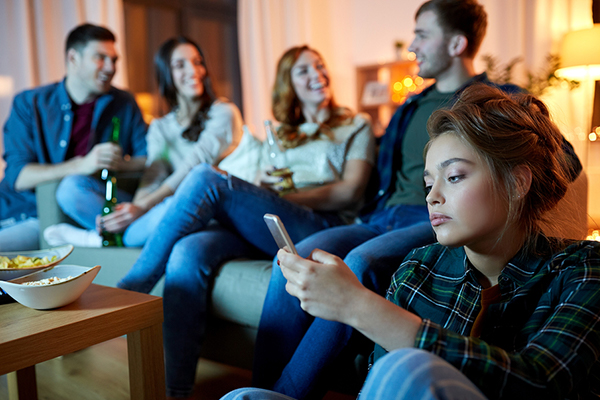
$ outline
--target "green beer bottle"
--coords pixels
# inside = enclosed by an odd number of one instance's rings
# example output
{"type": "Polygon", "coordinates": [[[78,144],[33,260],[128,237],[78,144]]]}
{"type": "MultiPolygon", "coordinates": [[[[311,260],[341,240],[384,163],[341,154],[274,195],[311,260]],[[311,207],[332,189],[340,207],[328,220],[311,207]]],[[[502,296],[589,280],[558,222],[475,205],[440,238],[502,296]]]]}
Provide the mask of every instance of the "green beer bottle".
{"type": "MultiPolygon", "coordinates": [[[[110,214],[114,209],[117,203],[117,180],[116,175],[114,172],[104,168],[101,173],[101,177],[106,183],[106,187],[105,202],[102,211],[102,216],[110,214]]],[[[112,246],[123,247],[122,237],[122,233],[114,233],[103,231],[102,234],[102,247],[112,246]]],[[[119,140],[120,121],[118,117],[113,117],[112,121],[113,127],[111,142],[118,144],[119,140]]]]}

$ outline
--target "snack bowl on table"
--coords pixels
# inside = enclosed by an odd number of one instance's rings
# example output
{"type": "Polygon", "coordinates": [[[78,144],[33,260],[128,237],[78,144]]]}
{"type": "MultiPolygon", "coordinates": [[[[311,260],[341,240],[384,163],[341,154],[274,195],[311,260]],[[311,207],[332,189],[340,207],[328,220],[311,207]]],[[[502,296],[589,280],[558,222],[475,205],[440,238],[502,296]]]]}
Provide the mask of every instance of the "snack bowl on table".
{"type": "Polygon", "coordinates": [[[74,249],[73,245],[70,244],[62,246],[42,250],[24,251],[0,252],[0,256],[7,257],[12,259],[18,256],[33,257],[41,258],[46,257],[51,258],[56,255],[55,260],[44,264],[30,267],[10,268],[0,268],[0,280],[9,280],[17,278],[21,276],[30,274],[34,272],[42,270],[48,267],[56,265],[63,261],[74,249]]]}
{"type": "Polygon", "coordinates": [[[0,281],[0,287],[16,301],[28,307],[41,310],[51,309],[61,307],[77,300],[93,281],[100,269],[101,266],[87,267],[72,265],[57,265],[8,281],[0,281]],[[67,279],[54,283],[35,285],[26,285],[25,282],[36,282],[53,278],[67,279]]]}

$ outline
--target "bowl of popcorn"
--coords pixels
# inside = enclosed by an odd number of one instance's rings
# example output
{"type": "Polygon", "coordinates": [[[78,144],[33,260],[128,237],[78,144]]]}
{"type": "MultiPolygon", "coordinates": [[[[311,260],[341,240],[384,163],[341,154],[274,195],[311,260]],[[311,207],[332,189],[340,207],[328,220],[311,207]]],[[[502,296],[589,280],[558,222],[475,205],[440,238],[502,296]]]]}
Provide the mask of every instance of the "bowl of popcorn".
{"type": "Polygon", "coordinates": [[[61,307],[71,303],[79,298],[82,294],[92,282],[100,270],[100,266],[95,266],[91,268],[87,267],[72,265],[57,265],[8,281],[0,281],[0,287],[16,301],[28,307],[41,310],[51,309],[61,307]]]}

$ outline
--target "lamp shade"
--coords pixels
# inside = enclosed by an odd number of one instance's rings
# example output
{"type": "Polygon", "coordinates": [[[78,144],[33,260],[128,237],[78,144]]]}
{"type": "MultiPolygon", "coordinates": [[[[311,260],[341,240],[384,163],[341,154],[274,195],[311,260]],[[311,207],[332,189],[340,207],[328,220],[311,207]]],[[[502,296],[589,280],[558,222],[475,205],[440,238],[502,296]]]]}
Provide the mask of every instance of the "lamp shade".
{"type": "Polygon", "coordinates": [[[561,68],[556,71],[556,75],[560,77],[573,80],[600,79],[600,24],[595,24],[593,28],[574,31],[567,33],[564,38],[561,48],[561,68]]]}
{"type": "Polygon", "coordinates": [[[14,81],[12,77],[0,75],[0,97],[10,97],[13,95],[14,85],[14,81]]]}

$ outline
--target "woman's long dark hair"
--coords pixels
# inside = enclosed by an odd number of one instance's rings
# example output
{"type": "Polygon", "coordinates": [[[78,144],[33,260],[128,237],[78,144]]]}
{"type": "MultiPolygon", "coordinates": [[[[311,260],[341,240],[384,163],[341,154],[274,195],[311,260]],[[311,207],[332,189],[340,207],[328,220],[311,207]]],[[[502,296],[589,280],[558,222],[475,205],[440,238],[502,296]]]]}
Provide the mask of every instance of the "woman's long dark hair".
{"type": "Polygon", "coordinates": [[[178,107],[177,90],[172,79],[171,60],[172,54],[175,48],[182,44],[188,44],[194,46],[200,54],[202,64],[206,71],[203,81],[204,90],[199,99],[200,103],[200,107],[192,119],[190,126],[181,134],[184,138],[193,142],[197,141],[201,133],[204,129],[205,123],[208,119],[208,112],[211,106],[216,99],[216,95],[213,89],[209,73],[206,64],[204,55],[201,49],[194,41],[182,36],[178,36],[163,43],[157,52],[154,59],[157,79],[160,94],[165,99],[171,111],[178,107]]]}

